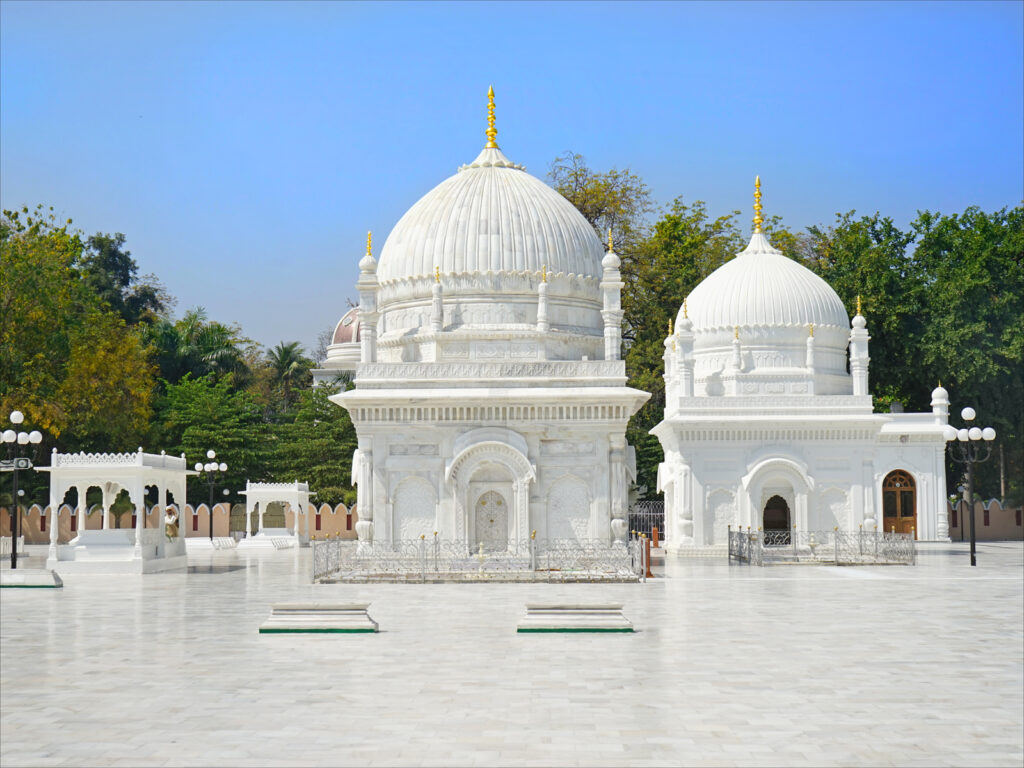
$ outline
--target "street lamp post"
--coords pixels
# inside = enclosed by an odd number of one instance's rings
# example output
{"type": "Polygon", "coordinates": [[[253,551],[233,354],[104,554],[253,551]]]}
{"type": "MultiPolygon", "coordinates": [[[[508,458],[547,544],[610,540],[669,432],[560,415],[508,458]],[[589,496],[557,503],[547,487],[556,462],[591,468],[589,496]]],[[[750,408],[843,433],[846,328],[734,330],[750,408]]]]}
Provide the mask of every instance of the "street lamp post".
{"type": "MultiPolygon", "coordinates": [[[[29,444],[38,445],[42,440],[42,435],[37,429],[31,432],[17,431],[13,429],[7,429],[2,434],[2,442],[7,445],[8,459],[0,463],[0,470],[13,472],[12,514],[11,533],[12,531],[11,569],[17,569],[17,546],[20,530],[19,492],[18,483],[18,471],[30,469],[32,465],[31,459],[21,456],[21,446],[29,444]]],[[[15,410],[9,414],[9,421],[16,426],[22,425],[25,416],[19,411],[15,410]]]]}
{"type": "MultiPolygon", "coordinates": [[[[195,471],[201,473],[205,472],[207,481],[209,485],[209,537],[212,546],[213,538],[213,515],[214,489],[217,482],[218,473],[224,473],[227,469],[226,463],[214,461],[216,454],[214,450],[208,450],[206,454],[209,461],[206,463],[197,462],[194,466],[195,471]]],[[[229,492],[228,489],[224,489],[224,495],[227,496],[229,492]]]]}
{"type": "MultiPolygon", "coordinates": [[[[967,466],[967,482],[966,495],[970,525],[970,565],[976,567],[976,532],[973,495],[974,487],[974,464],[986,461],[991,456],[991,444],[997,435],[992,427],[979,428],[975,427],[957,429],[949,424],[944,432],[947,442],[951,443],[950,456],[956,462],[967,466]]],[[[966,422],[972,422],[976,416],[975,409],[966,406],[961,412],[961,418],[966,422]]]]}

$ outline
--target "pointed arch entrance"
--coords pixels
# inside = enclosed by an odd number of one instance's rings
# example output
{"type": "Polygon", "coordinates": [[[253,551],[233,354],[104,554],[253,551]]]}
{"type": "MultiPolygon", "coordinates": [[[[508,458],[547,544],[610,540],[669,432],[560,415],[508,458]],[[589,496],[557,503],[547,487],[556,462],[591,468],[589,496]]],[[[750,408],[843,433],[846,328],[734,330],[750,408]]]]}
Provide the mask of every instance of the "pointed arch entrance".
{"type": "Polygon", "coordinates": [[[895,470],[887,474],[883,482],[883,531],[902,533],[914,533],[916,538],[918,527],[917,522],[916,499],[916,484],[909,472],[902,470],[895,470]]]}

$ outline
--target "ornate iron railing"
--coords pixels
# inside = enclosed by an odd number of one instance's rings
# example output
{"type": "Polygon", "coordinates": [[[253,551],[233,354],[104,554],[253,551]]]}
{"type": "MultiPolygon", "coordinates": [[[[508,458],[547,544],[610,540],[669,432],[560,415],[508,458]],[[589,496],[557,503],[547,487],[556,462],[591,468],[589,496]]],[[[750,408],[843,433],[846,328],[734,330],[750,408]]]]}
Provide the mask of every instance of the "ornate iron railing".
{"type": "Polygon", "coordinates": [[[615,544],[599,541],[550,540],[532,539],[509,542],[508,548],[499,551],[471,550],[466,543],[435,538],[431,540],[425,538],[388,543],[331,539],[312,542],[312,581],[640,581],[646,573],[642,541],[615,544]]]}
{"type": "Polygon", "coordinates": [[[916,551],[913,534],[860,530],[853,532],[836,530],[828,531],[808,531],[729,529],[729,559],[755,565],[807,562],[841,565],[872,564],[916,564],[916,551]]]}
{"type": "Polygon", "coordinates": [[[659,540],[665,540],[664,507],[664,502],[656,500],[647,500],[637,502],[630,507],[629,513],[628,530],[636,535],[643,534],[649,538],[653,538],[653,529],[657,528],[659,532],[659,540]]]}

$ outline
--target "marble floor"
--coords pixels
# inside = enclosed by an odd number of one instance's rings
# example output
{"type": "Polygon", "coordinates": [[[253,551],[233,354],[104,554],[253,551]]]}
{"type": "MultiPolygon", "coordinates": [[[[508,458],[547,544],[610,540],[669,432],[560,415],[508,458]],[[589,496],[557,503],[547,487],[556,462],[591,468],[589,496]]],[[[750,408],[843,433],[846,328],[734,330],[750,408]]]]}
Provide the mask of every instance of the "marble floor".
{"type": "Polygon", "coordinates": [[[530,765],[545,766],[780,765],[1021,766],[1024,761],[1024,545],[990,542],[979,546],[979,567],[971,569],[961,544],[925,545],[916,567],[731,566],[723,561],[669,560],[648,583],[602,585],[446,584],[310,585],[309,550],[193,554],[189,574],[67,577],[63,590],[3,590],[0,594],[0,766],[101,766],[530,765]],[[259,635],[272,603],[303,600],[367,602],[382,631],[375,635],[259,635]],[[638,631],[632,634],[516,634],[527,601],[621,601],[638,631]]]}

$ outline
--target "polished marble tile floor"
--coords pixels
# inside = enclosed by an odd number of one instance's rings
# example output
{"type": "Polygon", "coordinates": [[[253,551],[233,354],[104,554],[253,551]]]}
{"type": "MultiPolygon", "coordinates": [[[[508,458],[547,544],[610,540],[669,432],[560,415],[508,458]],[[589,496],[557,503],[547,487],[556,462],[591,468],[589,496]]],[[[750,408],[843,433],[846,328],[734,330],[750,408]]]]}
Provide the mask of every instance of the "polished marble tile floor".
{"type": "Polygon", "coordinates": [[[190,554],[190,573],[116,577],[68,576],[63,589],[0,591],[0,766],[79,766],[534,765],[538,766],[791,765],[1021,766],[1024,762],[1024,545],[980,544],[979,567],[971,569],[963,545],[925,545],[917,567],[730,566],[725,561],[669,560],[656,580],[630,585],[460,584],[311,585],[309,551],[190,554]],[[371,602],[369,612],[382,628],[377,635],[259,635],[273,601],[371,602]],[[635,634],[516,634],[527,601],[622,601],[635,634]]]}

